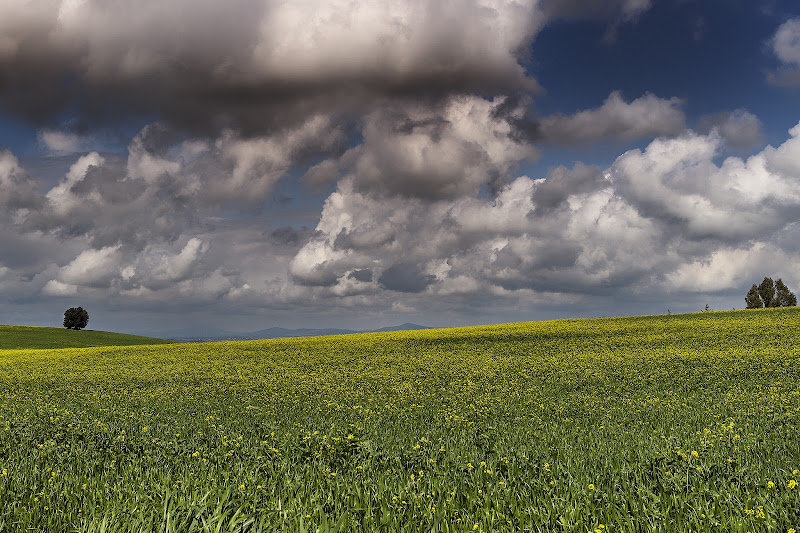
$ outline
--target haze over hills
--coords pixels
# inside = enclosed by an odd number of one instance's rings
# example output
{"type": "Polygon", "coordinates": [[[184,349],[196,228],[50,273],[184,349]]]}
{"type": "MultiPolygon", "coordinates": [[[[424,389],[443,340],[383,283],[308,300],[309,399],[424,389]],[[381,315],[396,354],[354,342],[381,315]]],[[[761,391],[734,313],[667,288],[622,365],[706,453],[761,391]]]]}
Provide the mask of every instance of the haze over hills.
{"type": "Polygon", "coordinates": [[[426,326],[410,323],[368,330],[360,330],[333,328],[301,328],[293,329],[278,327],[273,327],[251,332],[235,332],[213,328],[204,330],[202,334],[198,334],[197,330],[186,330],[164,331],[156,333],[159,337],[182,342],[197,342],[221,340],[252,340],[317,336],[351,334],[375,332],[384,332],[429,329],[434,329],[430,326],[426,326]]]}

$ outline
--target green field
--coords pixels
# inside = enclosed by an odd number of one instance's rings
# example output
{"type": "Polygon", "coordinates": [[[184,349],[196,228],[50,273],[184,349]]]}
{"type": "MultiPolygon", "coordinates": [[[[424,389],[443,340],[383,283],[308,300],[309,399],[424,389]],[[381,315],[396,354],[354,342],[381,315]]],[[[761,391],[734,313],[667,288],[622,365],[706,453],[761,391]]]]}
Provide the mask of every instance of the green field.
{"type": "Polygon", "coordinates": [[[0,325],[0,350],[25,349],[80,348],[103,346],[123,346],[153,344],[163,344],[171,342],[165,340],[147,337],[102,331],[82,330],[72,330],[64,328],[0,325]]]}
{"type": "Polygon", "coordinates": [[[484,327],[281,340],[0,352],[0,531],[625,531],[791,532],[800,528],[800,335],[800,309],[790,308],[645,317],[553,321],[484,327]]]}

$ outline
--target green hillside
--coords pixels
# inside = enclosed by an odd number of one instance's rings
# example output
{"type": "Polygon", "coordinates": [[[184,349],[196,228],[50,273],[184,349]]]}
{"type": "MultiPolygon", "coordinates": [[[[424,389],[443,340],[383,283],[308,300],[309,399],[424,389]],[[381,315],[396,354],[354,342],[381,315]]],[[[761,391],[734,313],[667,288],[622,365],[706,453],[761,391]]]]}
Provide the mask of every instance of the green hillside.
{"type": "MultiPolygon", "coordinates": [[[[275,532],[540,533],[761,532],[792,533],[800,528],[800,308],[783,308],[661,316],[565,320],[479,327],[256,341],[0,351],[0,531],[163,532],[275,532]]],[[[59,332],[77,338],[94,332],[59,332]]]]}
{"type": "Polygon", "coordinates": [[[0,350],[27,349],[79,348],[105,346],[123,346],[153,344],[165,344],[171,341],[141,336],[101,331],[85,330],[70,330],[62,328],[0,325],[0,350]]]}

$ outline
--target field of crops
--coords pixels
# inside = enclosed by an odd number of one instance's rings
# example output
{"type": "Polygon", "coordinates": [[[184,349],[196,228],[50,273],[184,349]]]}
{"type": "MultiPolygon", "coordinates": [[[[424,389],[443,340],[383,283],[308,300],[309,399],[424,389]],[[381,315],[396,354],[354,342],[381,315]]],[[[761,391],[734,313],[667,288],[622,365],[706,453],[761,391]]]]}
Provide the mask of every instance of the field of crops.
{"type": "Polygon", "coordinates": [[[284,340],[149,346],[0,351],[0,531],[573,531],[577,532],[654,531],[792,532],[800,527],[800,310],[792,308],[651,317],[557,321],[471,328],[284,340]]]}

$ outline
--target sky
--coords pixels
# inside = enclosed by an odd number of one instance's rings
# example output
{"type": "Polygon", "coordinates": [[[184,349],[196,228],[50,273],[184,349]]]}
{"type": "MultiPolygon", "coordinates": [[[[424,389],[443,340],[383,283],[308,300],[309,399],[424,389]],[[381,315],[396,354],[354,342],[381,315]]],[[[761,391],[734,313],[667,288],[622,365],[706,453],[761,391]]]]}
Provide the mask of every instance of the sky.
{"type": "Polygon", "coordinates": [[[795,1],[705,0],[248,0],[210,1],[4,0],[0,29],[0,323],[60,326],[65,309],[82,305],[90,314],[89,328],[153,334],[216,328],[245,332],[275,326],[367,329],[408,322],[441,327],[571,317],[652,314],[743,308],[746,291],[766,276],[781,278],[796,293],[800,285],[800,6],[795,1]]]}

